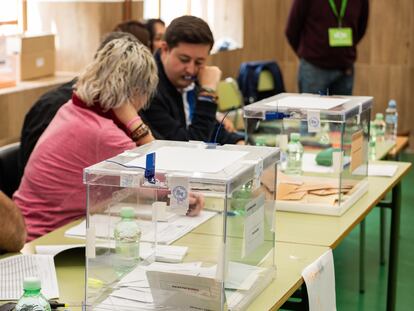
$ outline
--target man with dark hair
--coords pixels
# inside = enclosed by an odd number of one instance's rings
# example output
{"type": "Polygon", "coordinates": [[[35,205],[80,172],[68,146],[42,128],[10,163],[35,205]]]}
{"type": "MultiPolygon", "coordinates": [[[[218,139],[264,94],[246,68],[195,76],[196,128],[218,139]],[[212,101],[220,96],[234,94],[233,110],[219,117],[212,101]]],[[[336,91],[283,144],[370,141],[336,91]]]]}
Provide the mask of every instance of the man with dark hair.
{"type": "Polygon", "coordinates": [[[152,99],[151,103],[147,109],[141,111],[141,115],[145,123],[149,125],[154,136],[159,139],[186,141],[191,140],[198,140],[208,142],[217,142],[221,144],[244,144],[243,137],[237,134],[227,132],[216,120],[217,101],[216,91],[217,85],[221,77],[221,71],[215,66],[206,66],[207,58],[214,43],[212,32],[206,22],[199,18],[192,16],[183,16],[173,20],[166,30],[161,48],[155,55],[158,68],[159,82],[156,94],[152,99]]]}

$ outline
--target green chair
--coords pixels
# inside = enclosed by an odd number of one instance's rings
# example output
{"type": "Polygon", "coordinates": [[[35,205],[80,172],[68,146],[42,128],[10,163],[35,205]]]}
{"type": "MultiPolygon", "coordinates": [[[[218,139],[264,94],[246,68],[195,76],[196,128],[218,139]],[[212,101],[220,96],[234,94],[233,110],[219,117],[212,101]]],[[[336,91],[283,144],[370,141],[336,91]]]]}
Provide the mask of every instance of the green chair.
{"type": "Polygon", "coordinates": [[[225,111],[234,110],[242,107],[243,101],[241,93],[239,89],[236,81],[232,78],[228,78],[219,82],[217,90],[217,94],[219,98],[218,103],[218,110],[221,112],[225,111]]]}
{"type": "Polygon", "coordinates": [[[232,78],[227,78],[224,80],[219,82],[217,90],[218,100],[218,111],[223,112],[228,112],[227,117],[232,121],[234,125],[237,130],[244,130],[244,122],[242,114],[243,98],[238,86],[237,82],[232,78]]]}
{"type": "Polygon", "coordinates": [[[274,85],[274,80],[272,75],[270,71],[266,70],[264,70],[260,72],[259,77],[257,89],[259,92],[263,92],[270,91],[274,90],[275,86],[274,85]]]}

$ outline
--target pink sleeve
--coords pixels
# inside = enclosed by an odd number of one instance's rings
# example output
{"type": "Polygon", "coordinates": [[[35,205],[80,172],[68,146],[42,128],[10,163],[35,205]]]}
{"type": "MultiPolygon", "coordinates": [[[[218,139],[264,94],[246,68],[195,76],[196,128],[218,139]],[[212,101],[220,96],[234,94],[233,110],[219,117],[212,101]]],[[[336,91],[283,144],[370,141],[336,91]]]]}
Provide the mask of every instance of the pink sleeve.
{"type": "Polygon", "coordinates": [[[136,147],[136,144],[122,131],[118,128],[114,126],[114,127],[107,130],[99,136],[97,147],[97,162],[102,161],[117,155],[121,153],[126,150],[132,149],[136,147]]]}

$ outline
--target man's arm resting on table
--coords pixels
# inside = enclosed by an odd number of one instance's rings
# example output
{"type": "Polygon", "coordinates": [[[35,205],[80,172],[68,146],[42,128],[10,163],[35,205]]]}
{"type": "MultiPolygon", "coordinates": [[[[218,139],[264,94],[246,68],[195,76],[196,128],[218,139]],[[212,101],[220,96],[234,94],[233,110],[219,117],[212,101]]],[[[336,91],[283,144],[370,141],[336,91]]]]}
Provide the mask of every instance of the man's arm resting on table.
{"type": "Polygon", "coordinates": [[[25,242],[26,238],[26,229],[24,220],[19,208],[15,203],[2,192],[0,190],[0,249],[9,252],[17,252],[21,250],[25,242]]]}

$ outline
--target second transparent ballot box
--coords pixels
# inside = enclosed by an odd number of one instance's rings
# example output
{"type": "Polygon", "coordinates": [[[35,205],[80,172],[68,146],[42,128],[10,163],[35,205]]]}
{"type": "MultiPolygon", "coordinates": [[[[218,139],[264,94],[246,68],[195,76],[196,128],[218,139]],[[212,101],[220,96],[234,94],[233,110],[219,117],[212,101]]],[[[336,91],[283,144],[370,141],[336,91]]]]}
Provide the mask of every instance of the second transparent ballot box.
{"type": "Polygon", "coordinates": [[[367,177],[369,130],[370,117],[373,98],[361,96],[324,96],[308,94],[302,94],[282,93],[244,107],[244,112],[247,141],[251,144],[255,144],[280,147],[281,161],[279,166],[278,181],[277,210],[333,215],[340,216],[359,199],[368,189],[367,177]]]}
{"type": "Polygon", "coordinates": [[[279,154],[278,148],[230,145],[213,146],[200,142],[155,141],[149,144],[133,149],[84,169],[84,182],[87,188],[87,223],[74,228],[71,234],[86,235],[86,280],[85,307],[89,310],[244,310],[275,277],[275,238],[274,229],[277,165],[279,154]]]}

